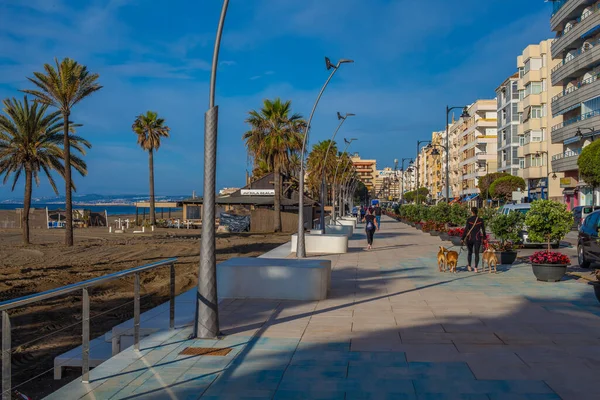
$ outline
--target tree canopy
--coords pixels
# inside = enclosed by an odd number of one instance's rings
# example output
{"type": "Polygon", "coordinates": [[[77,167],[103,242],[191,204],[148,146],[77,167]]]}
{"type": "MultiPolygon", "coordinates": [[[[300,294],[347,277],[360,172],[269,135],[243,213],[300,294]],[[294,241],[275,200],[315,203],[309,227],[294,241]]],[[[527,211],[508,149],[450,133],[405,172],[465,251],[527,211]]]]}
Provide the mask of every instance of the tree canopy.
{"type": "Polygon", "coordinates": [[[497,179],[490,185],[489,190],[492,197],[504,200],[512,200],[512,193],[520,188],[522,190],[526,189],[526,184],[523,178],[515,176],[509,175],[497,179]]]}
{"type": "Polygon", "coordinates": [[[480,191],[481,198],[485,199],[489,197],[493,197],[489,191],[491,184],[498,179],[503,177],[510,176],[510,174],[503,172],[492,172],[494,173],[489,173],[479,179],[478,183],[478,187],[480,191]]]}
{"type": "Polygon", "coordinates": [[[587,183],[595,188],[600,186],[600,140],[596,140],[589,145],[584,147],[578,159],[578,165],[581,178],[587,183]]]}

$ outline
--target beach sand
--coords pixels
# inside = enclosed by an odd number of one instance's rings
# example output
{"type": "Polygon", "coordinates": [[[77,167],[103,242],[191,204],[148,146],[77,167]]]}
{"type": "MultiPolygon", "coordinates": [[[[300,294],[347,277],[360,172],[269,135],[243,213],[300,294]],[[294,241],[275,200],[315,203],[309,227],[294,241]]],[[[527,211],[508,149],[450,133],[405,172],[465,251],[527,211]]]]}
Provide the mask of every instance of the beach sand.
{"type": "MultiPolygon", "coordinates": [[[[0,229],[0,301],[27,295],[176,256],[176,289],[178,294],[195,286],[199,261],[200,229],[159,229],[149,234],[109,234],[107,228],[75,229],[75,246],[71,248],[64,247],[64,230],[32,229],[32,246],[21,246],[21,232],[17,229],[0,229]]],[[[13,355],[13,387],[47,370],[46,374],[19,388],[25,394],[35,399],[40,398],[81,375],[81,369],[66,370],[62,381],[54,381],[51,370],[54,357],[81,344],[81,294],[78,293],[11,311],[13,355]]],[[[133,277],[121,279],[90,290],[91,302],[91,337],[94,338],[108,331],[114,326],[133,317],[133,277]]],[[[244,234],[217,234],[217,261],[237,256],[257,256],[288,241],[289,234],[244,234]]],[[[160,268],[141,275],[142,295],[142,312],[168,300],[168,268],[160,268]]]]}

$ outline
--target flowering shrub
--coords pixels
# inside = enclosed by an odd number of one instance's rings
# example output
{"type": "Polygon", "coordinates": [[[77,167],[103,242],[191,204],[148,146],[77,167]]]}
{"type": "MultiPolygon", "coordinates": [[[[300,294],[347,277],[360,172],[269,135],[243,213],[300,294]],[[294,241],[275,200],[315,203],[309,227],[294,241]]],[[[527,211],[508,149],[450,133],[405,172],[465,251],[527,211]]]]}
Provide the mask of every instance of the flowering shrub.
{"type": "Polygon", "coordinates": [[[543,250],[545,251],[539,251],[533,254],[530,258],[531,263],[536,264],[549,264],[570,265],[570,258],[566,255],[558,252],[554,252],[543,250]]]}
{"type": "Polygon", "coordinates": [[[448,230],[448,234],[449,236],[462,237],[462,236],[464,233],[464,228],[453,228],[448,230]]]}
{"type": "Polygon", "coordinates": [[[422,227],[423,232],[428,232],[435,229],[435,222],[431,221],[428,221],[424,223],[422,227]]]}

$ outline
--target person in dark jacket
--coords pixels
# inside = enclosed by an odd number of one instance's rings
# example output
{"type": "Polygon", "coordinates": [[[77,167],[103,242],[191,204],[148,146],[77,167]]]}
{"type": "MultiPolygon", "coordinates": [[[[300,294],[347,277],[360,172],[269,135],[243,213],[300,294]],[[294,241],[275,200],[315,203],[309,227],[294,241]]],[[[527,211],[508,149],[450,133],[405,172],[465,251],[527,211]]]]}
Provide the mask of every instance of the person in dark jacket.
{"type": "Polygon", "coordinates": [[[382,210],[378,203],[374,208],[374,214],[376,218],[378,226],[380,226],[381,222],[381,220],[382,210]]]}
{"type": "Polygon", "coordinates": [[[484,222],[478,215],[478,208],[476,207],[471,208],[472,216],[468,218],[462,238],[462,242],[466,244],[468,249],[468,270],[471,271],[472,259],[474,253],[475,259],[474,270],[477,274],[480,257],[480,249],[487,235],[486,234],[484,222]]]}
{"type": "Polygon", "coordinates": [[[365,229],[368,243],[367,250],[373,249],[372,248],[375,231],[379,229],[379,225],[376,218],[373,214],[373,210],[369,207],[365,216],[363,220],[365,223],[365,229]]]}

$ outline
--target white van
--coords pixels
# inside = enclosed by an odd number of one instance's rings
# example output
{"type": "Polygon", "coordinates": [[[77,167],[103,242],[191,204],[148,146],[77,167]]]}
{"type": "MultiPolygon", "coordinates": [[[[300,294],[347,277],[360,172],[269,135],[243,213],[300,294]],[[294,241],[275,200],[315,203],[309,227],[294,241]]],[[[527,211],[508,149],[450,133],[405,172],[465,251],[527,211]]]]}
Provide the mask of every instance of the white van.
{"type": "MultiPolygon", "coordinates": [[[[531,208],[531,203],[522,203],[518,204],[509,204],[505,205],[501,208],[500,213],[507,215],[511,212],[519,212],[523,214],[527,214],[531,208]]],[[[525,226],[524,229],[521,233],[521,241],[524,246],[539,246],[543,247],[547,245],[544,243],[534,242],[530,241],[527,233],[527,229],[525,226]]],[[[551,247],[555,249],[559,248],[561,242],[555,241],[557,242],[551,242],[551,247]]]]}

